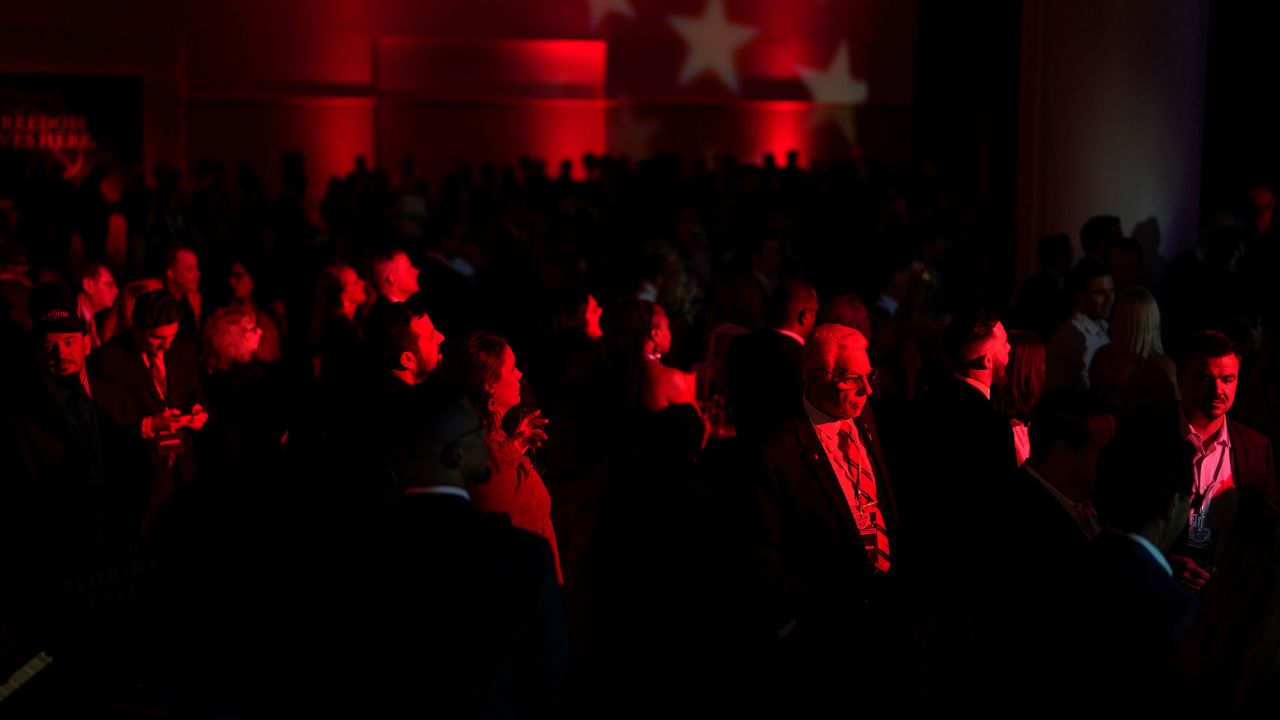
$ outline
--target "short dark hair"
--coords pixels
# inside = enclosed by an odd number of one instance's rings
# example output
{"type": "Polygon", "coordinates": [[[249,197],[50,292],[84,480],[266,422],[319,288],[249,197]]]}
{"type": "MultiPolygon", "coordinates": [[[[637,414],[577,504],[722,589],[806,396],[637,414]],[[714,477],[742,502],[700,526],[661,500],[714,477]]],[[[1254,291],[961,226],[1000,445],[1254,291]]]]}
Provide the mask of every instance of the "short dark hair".
{"type": "Polygon", "coordinates": [[[198,254],[192,247],[181,244],[176,244],[169,247],[164,254],[163,265],[165,269],[171,268],[175,264],[178,254],[184,251],[190,252],[198,258],[198,254]]]}
{"type": "Polygon", "coordinates": [[[393,262],[397,256],[403,254],[408,258],[408,253],[403,247],[393,246],[384,247],[374,252],[370,259],[370,269],[372,274],[375,275],[374,280],[377,281],[376,275],[393,262]]]}
{"type": "Polygon", "coordinates": [[[1094,279],[1111,275],[1111,271],[1102,261],[1090,256],[1085,256],[1067,273],[1066,284],[1069,290],[1083,292],[1087,290],[1090,282],[1094,279]]]}
{"type": "Polygon", "coordinates": [[[1098,215],[1090,218],[1083,224],[1080,230],[1081,246],[1086,253],[1096,253],[1104,250],[1111,241],[1122,234],[1120,227],[1120,219],[1112,215],[1098,215]]]}
{"type": "Polygon", "coordinates": [[[1183,368],[1195,357],[1210,358],[1222,357],[1233,354],[1238,360],[1242,357],[1239,347],[1229,336],[1222,332],[1215,330],[1202,330],[1192,335],[1184,346],[1181,360],[1183,368]]]}
{"type": "Polygon", "coordinates": [[[394,422],[388,424],[389,430],[387,444],[388,459],[402,481],[413,484],[425,462],[437,459],[446,447],[472,428],[471,423],[480,413],[462,389],[455,385],[433,381],[409,388],[402,402],[396,404],[394,422]]]}
{"type": "Polygon", "coordinates": [[[166,290],[154,290],[137,298],[132,311],[131,319],[134,326],[144,330],[181,322],[182,312],[177,300],[166,290]]]}
{"type": "Polygon", "coordinates": [[[76,288],[77,292],[81,288],[83,281],[87,279],[96,281],[104,270],[109,272],[109,268],[104,263],[97,261],[90,261],[83,266],[77,276],[76,288]]]}
{"type": "Polygon", "coordinates": [[[787,278],[780,282],[769,300],[767,320],[771,327],[776,327],[794,321],[799,312],[807,305],[811,304],[816,307],[817,303],[817,292],[809,283],[793,278],[787,278]]]}
{"type": "Polygon", "coordinates": [[[959,368],[968,368],[973,364],[974,358],[972,351],[974,346],[989,338],[994,334],[996,325],[1000,323],[1000,317],[994,312],[983,309],[960,312],[948,323],[943,332],[943,348],[947,358],[959,368]]]}
{"type": "Polygon", "coordinates": [[[412,352],[416,345],[417,338],[411,327],[413,315],[404,303],[383,303],[374,306],[366,320],[364,339],[366,348],[375,367],[386,370],[396,370],[403,369],[401,357],[404,352],[412,352]]]}
{"type": "Polygon", "coordinates": [[[1121,531],[1134,532],[1163,516],[1175,495],[1190,495],[1193,483],[1193,448],[1179,436],[1173,419],[1162,422],[1151,422],[1149,417],[1140,425],[1135,423],[1122,427],[1116,437],[1101,453],[1097,469],[1097,484],[1094,494],[1095,505],[1101,521],[1106,525],[1121,531]]]}

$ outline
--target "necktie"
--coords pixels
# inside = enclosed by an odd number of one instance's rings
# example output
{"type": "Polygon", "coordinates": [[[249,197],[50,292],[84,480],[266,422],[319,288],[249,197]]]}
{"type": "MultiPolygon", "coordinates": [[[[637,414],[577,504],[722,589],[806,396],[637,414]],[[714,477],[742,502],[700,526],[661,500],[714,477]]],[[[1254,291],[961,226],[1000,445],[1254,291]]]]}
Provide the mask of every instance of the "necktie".
{"type": "Polygon", "coordinates": [[[870,461],[861,443],[857,441],[856,430],[850,422],[842,424],[839,434],[839,449],[845,459],[851,481],[851,488],[846,494],[864,545],[877,570],[887,572],[890,566],[889,555],[889,543],[883,516],[877,504],[877,489],[870,461]]]}
{"type": "Polygon", "coordinates": [[[163,352],[158,354],[149,356],[149,364],[153,383],[161,399],[165,400],[167,396],[167,376],[163,358],[163,352]]]}

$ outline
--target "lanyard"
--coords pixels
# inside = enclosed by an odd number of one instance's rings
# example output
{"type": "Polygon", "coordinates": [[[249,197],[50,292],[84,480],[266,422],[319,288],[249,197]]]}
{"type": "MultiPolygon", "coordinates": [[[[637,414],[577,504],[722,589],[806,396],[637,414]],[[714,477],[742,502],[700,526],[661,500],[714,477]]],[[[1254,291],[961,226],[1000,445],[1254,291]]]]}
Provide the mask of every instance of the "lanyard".
{"type": "MultiPolygon", "coordinates": [[[[1207,505],[1212,501],[1212,492],[1221,482],[1221,472],[1224,462],[1230,451],[1230,447],[1221,447],[1217,463],[1209,484],[1202,489],[1192,500],[1192,509],[1194,513],[1207,512],[1207,505]]],[[[1197,462],[1198,469],[1203,458],[1197,462]]],[[[1198,479],[1204,477],[1200,471],[1198,479]]]]}

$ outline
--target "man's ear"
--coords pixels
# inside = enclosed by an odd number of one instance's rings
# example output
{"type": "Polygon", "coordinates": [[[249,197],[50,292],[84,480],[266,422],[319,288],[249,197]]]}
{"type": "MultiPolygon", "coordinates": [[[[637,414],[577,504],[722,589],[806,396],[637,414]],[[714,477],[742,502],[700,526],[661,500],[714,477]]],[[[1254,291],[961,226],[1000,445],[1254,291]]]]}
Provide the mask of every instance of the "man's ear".
{"type": "Polygon", "coordinates": [[[92,346],[92,342],[90,336],[85,332],[82,336],[83,350],[85,355],[91,354],[92,346]]]}
{"type": "Polygon", "coordinates": [[[442,450],[441,457],[441,463],[447,470],[456,470],[460,467],[462,460],[462,450],[458,442],[451,442],[442,450]]]}
{"type": "Polygon", "coordinates": [[[412,352],[404,351],[399,357],[401,368],[408,371],[413,371],[417,369],[417,358],[412,352]]]}

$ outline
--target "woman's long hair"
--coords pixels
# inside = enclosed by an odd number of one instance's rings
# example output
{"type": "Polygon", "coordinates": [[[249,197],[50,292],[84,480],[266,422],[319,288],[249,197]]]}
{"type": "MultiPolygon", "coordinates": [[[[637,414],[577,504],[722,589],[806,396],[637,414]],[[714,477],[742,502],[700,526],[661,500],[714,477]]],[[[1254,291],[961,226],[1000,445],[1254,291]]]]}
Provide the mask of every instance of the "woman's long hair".
{"type": "Polygon", "coordinates": [[[470,331],[457,340],[451,339],[444,345],[445,351],[440,366],[439,373],[441,380],[462,390],[475,405],[488,431],[494,430],[501,418],[495,418],[491,404],[492,396],[485,385],[498,381],[508,343],[497,335],[479,331],[470,331]]]}
{"type": "Polygon", "coordinates": [[[1001,386],[997,386],[994,396],[998,410],[1007,417],[1023,419],[1029,418],[1032,412],[1038,404],[1044,387],[1046,367],[1046,347],[1035,333],[1023,330],[1010,332],[1008,339],[1011,346],[1010,361],[1006,370],[1006,382],[1001,386]]]}
{"type": "Polygon", "coordinates": [[[1156,301],[1149,291],[1138,285],[1121,291],[1117,298],[1110,326],[1111,344],[1131,354],[1141,358],[1165,354],[1161,338],[1161,317],[1156,301]]]}

